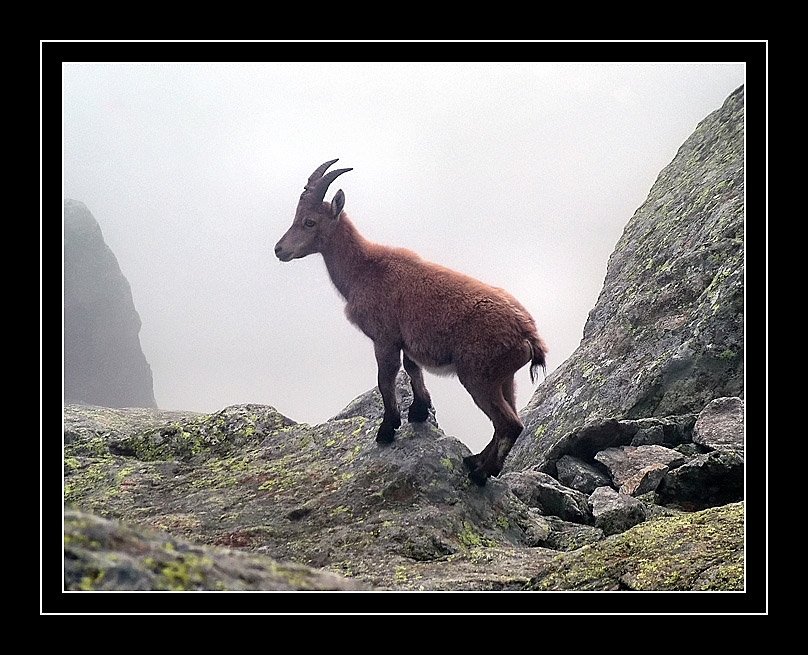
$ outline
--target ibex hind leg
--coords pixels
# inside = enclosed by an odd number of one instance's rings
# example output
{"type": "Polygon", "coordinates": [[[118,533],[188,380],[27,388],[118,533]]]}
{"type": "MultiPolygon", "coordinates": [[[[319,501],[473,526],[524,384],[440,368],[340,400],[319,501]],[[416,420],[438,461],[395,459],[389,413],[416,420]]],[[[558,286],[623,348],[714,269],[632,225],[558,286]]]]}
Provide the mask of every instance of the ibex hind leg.
{"type": "Polygon", "coordinates": [[[513,380],[511,375],[505,382],[489,383],[461,379],[461,381],[472,396],[475,402],[491,420],[494,426],[493,438],[481,453],[467,457],[463,460],[470,469],[469,478],[477,484],[484,485],[488,477],[497,475],[501,472],[505,459],[523,428],[523,424],[513,406],[513,380]]]}

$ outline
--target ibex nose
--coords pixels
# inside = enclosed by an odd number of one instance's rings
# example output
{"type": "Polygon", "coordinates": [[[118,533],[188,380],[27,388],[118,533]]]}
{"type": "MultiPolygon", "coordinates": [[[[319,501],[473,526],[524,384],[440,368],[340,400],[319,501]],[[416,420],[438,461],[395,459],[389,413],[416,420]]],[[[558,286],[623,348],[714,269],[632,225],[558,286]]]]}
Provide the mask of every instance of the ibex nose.
{"type": "Polygon", "coordinates": [[[283,247],[279,244],[275,246],[275,254],[278,259],[283,262],[289,261],[291,258],[291,254],[284,252],[283,247]]]}

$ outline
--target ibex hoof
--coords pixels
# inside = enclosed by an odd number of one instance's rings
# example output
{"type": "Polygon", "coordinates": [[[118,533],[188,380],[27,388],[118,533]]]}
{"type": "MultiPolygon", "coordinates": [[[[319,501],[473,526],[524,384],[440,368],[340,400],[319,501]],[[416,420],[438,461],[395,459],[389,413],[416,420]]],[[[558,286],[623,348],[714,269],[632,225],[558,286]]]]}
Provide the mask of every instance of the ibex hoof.
{"type": "Polygon", "coordinates": [[[376,442],[383,443],[389,443],[394,441],[395,432],[394,430],[384,431],[384,432],[380,429],[376,437],[376,442]]]}
{"type": "Polygon", "coordinates": [[[424,404],[413,402],[408,409],[408,422],[423,422],[427,420],[429,416],[429,406],[424,404]]]}
{"type": "Polygon", "coordinates": [[[476,485],[484,486],[489,475],[486,471],[484,467],[480,465],[481,453],[470,455],[463,458],[464,465],[470,470],[468,476],[476,485]]]}
{"type": "Polygon", "coordinates": [[[400,425],[400,420],[393,422],[389,422],[383,420],[377,433],[376,441],[382,443],[389,443],[394,441],[395,431],[400,425]]]}

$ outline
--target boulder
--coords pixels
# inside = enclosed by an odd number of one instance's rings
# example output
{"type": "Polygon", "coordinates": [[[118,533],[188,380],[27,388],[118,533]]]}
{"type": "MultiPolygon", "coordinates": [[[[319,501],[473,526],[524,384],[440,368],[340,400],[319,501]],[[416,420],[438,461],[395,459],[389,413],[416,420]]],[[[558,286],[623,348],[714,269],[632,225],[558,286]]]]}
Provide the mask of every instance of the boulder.
{"type": "Polygon", "coordinates": [[[738,501],[744,497],[744,460],[735,450],[718,450],[695,456],[679,467],[665,474],[657,487],[658,500],[662,504],[681,507],[691,511],[738,501]]]}
{"type": "Polygon", "coordinates": [[[200,545],[140,526],[132,526],[68,508],[64,517],[64,587],[66,591],[189,591],[222,589],[244,591],[306,591],[310,590],[345,591],[368,590],[368,586],[358,581],[290,562],[281,563],[265,556],[243,552],[233,549],[200,545]]]}
{"type": "Polygon", "coordinates": [[[669,470],[667,465],[660,463],[651,463],[625,479],[618,491],[623,494],[634,496],[640,496],[655,491],[662,479],[669,470]]]}
{"type": "Polygon", "coordinates": [[[681,453],[660,445],[643,445],[641,446],[624,446],[608,448],[597,453],[593,459],[602,464],[610,473],[614,486],[619,488],[638,473],[645,470],[649,467],[660,464],[670,469],[675,468],[685,462],[685,458],[681,453]]]}
{"type": "Polygon", "coordinates": [[[594,520],[594,525],[602,530],[604,534],[610,535],[622,532],[644,521],[646,517],[645,507],[642,502],[628,495],[620,493],[609,487],[598,487],[590,496],[588,500],[594,520]]]}

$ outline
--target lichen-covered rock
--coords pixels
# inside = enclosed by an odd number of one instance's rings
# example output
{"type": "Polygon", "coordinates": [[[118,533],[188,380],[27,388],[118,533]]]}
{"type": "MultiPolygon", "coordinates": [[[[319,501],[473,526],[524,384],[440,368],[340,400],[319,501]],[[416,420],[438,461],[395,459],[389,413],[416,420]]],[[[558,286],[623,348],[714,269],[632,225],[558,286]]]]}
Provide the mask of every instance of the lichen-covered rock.
{"type": "MultiPolygon", "coordinates": [[[[180,588],[258,588],[238,581],[240,566],[276,571],[272,562],[299,565],[338,574],[376,589],[471,590],[520,590],[539,572],[555,570],[559,550],[578,550],[603,538],[603,529],[539,514],[517,498],[503,479],[492,478],[485,487],[470,484],[462,462],[468,448],[430,424],[404,424],[392,445],[378,445],[374,439],[383,408],[360,398],[368,417],[356,414],[315,426],[293,423],[268,406],[236,405],[210,415],[68,405],[65,409],[65,496],[69,504],[100,517],[117,519],[143,537],[138,549],[152,553],[150,560],[128,560],[128,538],[110,539],[104,547],[86,550],[66,549],[68,586],[111,589],[180,588]],[[235,552],[227,561],[233,576],[215,577],[207,560],[213,547],[235,552]],[[178,560],[162,551],[167,538],[177,551],[189,553],[178,560]],[[157,537],[145,537],[140,528],[157,531],[157,537]],[[239,555],[263,556],[249,564],[239,555]]],[[[272,575],[261,573],[249,579],[257,584],[274,584],[272,575]]]]}
{"type": "Polygon", "coordinates": [[[556,460],[555,445],[582,426],[605,417],[632,419],[696,413],[716,397],[743,395],[744,315],[744,91],[741,87],[729,96],[722,107],[705,118],[681,147],[672,162],[660,173],[645,202],[634,212],[610,259],[602,291],[588,318],[580,347],[539,386],[522,414],[526,427],[506,462],[506,470],[521,470],[536,465],[553,474],[548,468],[556,460]]]}
{"type": "Polygon", "coordinates": [[[735,503],[698,512],[646,521],[626,531],[596,543],[559,555],[530,580],[526,588],[534,590],[565,590],[708,591],[712,590],[739,591],[744,590],[744,503],[735,503]]]}
{"type": "Polygon", "coordinates": [[[241,552],[231,549],[199,545],[142,527],[135,527],[72,509],[66,509],[64,519],[64,541],[65,545],[64,588],[68,591],[206,591],[327,590],[364,590],[370,588],[360,582],[298,564],[277,562],[265,556],[241,552]]]}
{"type": "Polygon", "coordinates": [[[361,398],[358,402],[368,416],[354,415],[315,426],[294,423],[266,405],[233,406],[209,415],[167,413],[162,423],[158,412],[66,406],[65,501],[85,511],[160,530],[201,543],[243,549],[356,577],[376,586],[397,586],[395,567],[462,556],[480,548],[524,545],[538,526],[526,508],[499,479],[481,488],[470,484],[462,459],[471,453],[459,440],[446,436],[433,423],[404,424],[392,444],[380,445],[374,440],[383,407],[361,398]]]}

